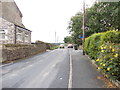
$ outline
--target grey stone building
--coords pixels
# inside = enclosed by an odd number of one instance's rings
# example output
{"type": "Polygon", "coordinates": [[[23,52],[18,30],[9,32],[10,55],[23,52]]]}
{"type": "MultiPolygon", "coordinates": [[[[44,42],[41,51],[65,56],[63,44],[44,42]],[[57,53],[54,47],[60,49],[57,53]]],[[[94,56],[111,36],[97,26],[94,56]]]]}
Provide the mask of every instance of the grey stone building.
{"type": "Polygon", "coordinates": [[[0,1],[0,44],[31,44],[31,31],[25,28],[25,27],[22,23],[22,14],[15,2],[13,0],[10,2],[4,2],[0,1]]]}

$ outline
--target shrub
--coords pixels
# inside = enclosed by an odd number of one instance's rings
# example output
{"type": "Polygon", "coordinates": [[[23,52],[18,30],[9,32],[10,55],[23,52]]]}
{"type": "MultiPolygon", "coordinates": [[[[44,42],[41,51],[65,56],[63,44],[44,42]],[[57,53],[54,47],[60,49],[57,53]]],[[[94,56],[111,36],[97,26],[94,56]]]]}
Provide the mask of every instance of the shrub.
{"type": "Polygon", "coordinates": [[[110,43],[120,43],[120,32],[114,31],[109,31],[102,33],[98,33],[94,34],[89,37],[85,39],[85,44],[84,49],[87,55],[88,54],[92,59],[96,59],[98,57],[98,53],[100,49],[100,46],[105,43],[109,42],[110,43]]]}
{"type": "Polygon", "coordinates": [[[43,44],[45,42],[39,41],[41,40],[36,40],[35,43],[38,44],[43,44]]]}
{"type": "Polygon", "coordinates": [[[101,37],[101,43],[108,43],[106,42],[113,43],[120,43],[120,32],[114,31],[108,31],[104,33],[103,34],[101,37]]]}
{"type": "Polygon", "coordinates": [[[51,45],[50,50],[58,49],[57,48],[59,47],[56,45],[52,46],[51,45]]]}
{"type": "Polygon", "coordinates": [[[119,68],[120,64],[120,54],[119,56],[120,52],[120,49],[119,51],[120,44],[105,43],[105,45],[104,43],[101,47],[100,45],[101,50],[99,51],[99,55],[97,60],[96,58],[96,62],[99,67],[100,70],[101,68],[101,72],[105,73],[106,75],[107,73],[107,77],[113,79],[114,80],[118,79],[116,80],[120,80],[120,66],[119,68]]]}
{"type": "Polygon", "coordinates": [[[107,76],[107,77],[112,79],[116,80],[116,79],[120,81],[120,66],[119,68],[120,64],[120,49],[119,51],[120,43],[119,45],[120,41],[120,32],[116,31],[106,31],[108,32],[94,34],[91,36],[85,39],[85,44],[84,49],[87,55],[88,54],[91,58],[96,60],[96,64],[100,67],[97,68],[101,70],[101,72],[102,72],[108,75],[107,76]]]}
{"type": "Polygon", "coordinates": [[[100,39],[102,34],[101,33],[97,33],[95,34],[94,34],[86,39],[85,40],[85,47],[84,47],[86,54],[88,54],[91,58],[95,59],[97,56],[97,54],[99,49],[100,43],[100,39]]]}

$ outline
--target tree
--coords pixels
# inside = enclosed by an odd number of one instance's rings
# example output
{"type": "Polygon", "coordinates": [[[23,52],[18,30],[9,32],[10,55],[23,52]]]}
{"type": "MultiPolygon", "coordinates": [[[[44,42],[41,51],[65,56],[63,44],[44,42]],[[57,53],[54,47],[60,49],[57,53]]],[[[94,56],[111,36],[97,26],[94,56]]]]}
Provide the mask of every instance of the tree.
{"type": "Polygon", "coordinates": [[[119,29],[119,24],[118,26],[119,21],[118,20],[120,17],[119,15],[118,17],[118,12],[119,6],[118,8],[119,3],[117,2],[98,2],[100,3],[95,3],[95,5],[90,8],[86,9],[86,21],[87,31],[85,32],[91,32],[92,30],[92,33],[104,32],[112,29],[119,29]]]}
{"type": "MultiPolygon", "coordinates": [[[[85,37],[87,37],[95,33],[103,32],[108,31],[113,29],[116,30],[118,30],[116,29],[120,30],[119,19],[120,21],[120,14],[119,16],[120,12],[120,5],[119,5],[120,3],[116,2],[97,2],[99,3],[95,3],[92,7],[86,9],[85,18],[85,37]]],[[[70,22],[68,28],[69,32],[71,33],[71,37],[72,37],[74,43],[79,45],[83,42],[82,41],[79,37],[79,35],[82,35],[82,26],[83,18],[83,14],[84,13],[80,12],[75,15],[76,16],[71,17],[70,22]]]]}
{"type": "Polygon", "coordinates": [[[68,36],[64,38],[64,42],[67,43],[73,43],[72,37],[70,36],[68,36]]]}
{"type": "Polygon", "coordinates": [[[81,45],[82,41],[79,37],[81,34],[82,36],[82,20],[83,16],[81,12],[78,13],[74,16],[72,17],[69,24],[68,29],[71,34],[71,35],[73,42],[74,43],[78,45],[81,45]]]}

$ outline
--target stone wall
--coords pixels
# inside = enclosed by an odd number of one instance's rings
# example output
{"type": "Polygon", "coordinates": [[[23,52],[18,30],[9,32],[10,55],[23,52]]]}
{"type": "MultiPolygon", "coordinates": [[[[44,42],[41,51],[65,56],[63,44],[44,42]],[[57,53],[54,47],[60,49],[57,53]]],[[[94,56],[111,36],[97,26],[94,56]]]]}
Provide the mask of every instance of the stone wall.
{"type": "Polygon", "coordinates": [[[2,62],[5,61],[12,61],[20,59],[34,55],[39,53],[47,51],[46,50],[46,44],[44,43],[40,44],[28,45],[22,45],[18,46],[20,45],[16,46],[18,45],[14,46],[16,45],[11,46],[7,46],[6,48],[5,44],[1,49],[2,49],[2,56],[1,60],[2,62]]]}

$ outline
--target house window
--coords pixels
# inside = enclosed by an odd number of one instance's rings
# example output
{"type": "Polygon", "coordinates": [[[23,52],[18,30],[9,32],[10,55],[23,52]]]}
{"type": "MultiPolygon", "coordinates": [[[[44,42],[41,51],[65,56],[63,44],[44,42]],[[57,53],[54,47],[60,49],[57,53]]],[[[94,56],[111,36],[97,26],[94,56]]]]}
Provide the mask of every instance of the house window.
{"type": "Polygon", "coordinates": [[[4,40],[5,38],[5,30],[0,30],[0,40],[4,40]]]}
{"type": "Polygon", "coordinates": [[[25,34],[25,42],[29,42],[29,35],[27,34],[25,34]]]}
{"type": "Polygon", "coordinates": [[[17,35],[17,40],[23,41],[22,40],[22,32],[18,32],[17,35]]]}

